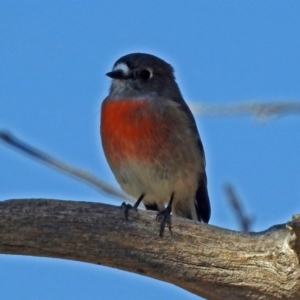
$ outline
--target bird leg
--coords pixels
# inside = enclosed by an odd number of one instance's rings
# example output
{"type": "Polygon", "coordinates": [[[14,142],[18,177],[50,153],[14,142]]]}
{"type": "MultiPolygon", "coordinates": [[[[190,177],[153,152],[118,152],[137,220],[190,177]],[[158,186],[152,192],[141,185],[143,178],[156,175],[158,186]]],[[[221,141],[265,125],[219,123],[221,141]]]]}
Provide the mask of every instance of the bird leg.
{"type": "Polygon", "coordinates": [[[174,197],[174,191],[171,195],[171,197],[169,202],[166,208],[157,214],[156,220],[157,220],[161,222],[160,231],[160,237],[163,237],[164,232],[166,225],[167,225],[172,236],[171,218],[172,206],[172,205],[174,197]]]}
{"type": "Polygon", "coordinates": [[[137,211],[137,209],[141,202],[145,196],[144,192],[137,200],[135,204],[133,206],[130,204],[128,204],[124,202],[121,204],[121,208],[124,208],[125,214],[125,219],[128,220],[128,213],[130,209],[135,209],[133,210],[137,211]]]}

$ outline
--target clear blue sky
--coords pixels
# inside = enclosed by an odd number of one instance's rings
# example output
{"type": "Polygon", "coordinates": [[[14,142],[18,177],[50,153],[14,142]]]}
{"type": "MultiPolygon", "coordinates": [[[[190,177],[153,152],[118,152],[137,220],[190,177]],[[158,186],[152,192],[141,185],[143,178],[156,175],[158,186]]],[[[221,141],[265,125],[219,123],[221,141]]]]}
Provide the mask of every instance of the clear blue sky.
{"type": "MultiPolygon", "coordinates": [[[[53,155],[89,171],[117,186],[104,158],[99,139],[99,110],[102,99],[106,96],[110,81],[105,75],[120,56],[132,52],[147,52],[162,57],[174,66],[178,82],[186,101],[201,101],[206,104],[241,102],[249,100],[300,100],[300,1],[294,1],[119,1],[0,1],[0,128],[5,128],[53,155]]],[[[221,117],[196,116],[207,158],[207,168],[212,209],[211,224],[232,229],[239,229],[235,218],[228,205],[223,186],[227,181],[233,183],[242,199],[247,212],[256,219],[252,230],[259,231],[291,219],[292,214],[299,213],[300,185],[300,117],[295,115],[261,123],[249,116],[221,117]]],[[[73,299],[140,299],[142,294],[143,299],[199,299],[193,295],[172,285],[129,273],[90,264],[52,259],[2,255],[0,259],[0,296],[1,300],[24,299],[73,299]]],[[[0,144],[0,199],[35,197],[96,201],[119,205],[119,202],[36,162],[0,144]]]]}

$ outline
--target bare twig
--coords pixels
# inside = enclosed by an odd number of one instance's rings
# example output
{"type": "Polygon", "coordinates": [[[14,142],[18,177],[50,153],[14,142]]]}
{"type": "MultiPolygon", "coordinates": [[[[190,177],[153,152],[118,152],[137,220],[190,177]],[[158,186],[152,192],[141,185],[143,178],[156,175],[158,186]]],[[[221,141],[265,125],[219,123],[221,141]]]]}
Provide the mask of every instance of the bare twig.
{"type": "Polygon", "coordinates": [[[118,190],[87,172],[74,167],[67,164],[39,150],[29,145],[18,139],[11,134],[4,131],[0,131],[0,140],[10,145],[26,154],[47,164],[79,179],[106,193],[125,200],[131,201],[133,200],[122,192],[118,190]]]}
{"type": "Polygon", "coordinates": [[[235,213],[238,220],[240,224],[241,229],[245,232],[249,232],[251,228],[254,219],[248,216],[247,215],[242,207],[242,201],[241,201],[232,185],[228,184],[226,184],[224,188],[225,188],[226,195],[227,193],[229,203],[235,213]]]}
{"type": "Polygon", "coordinates": [[[195,103],[190,103],[190,106],[194,112],[203,115],[229,116],[234,115],[253,115],[261,120],[265,120],[271,117],[277,117],[285,115],[296,114],[300,114],[300,101],[291,101],[269,102],[260,102],[250,101],[248,102],[210,105],[195,103]]]}

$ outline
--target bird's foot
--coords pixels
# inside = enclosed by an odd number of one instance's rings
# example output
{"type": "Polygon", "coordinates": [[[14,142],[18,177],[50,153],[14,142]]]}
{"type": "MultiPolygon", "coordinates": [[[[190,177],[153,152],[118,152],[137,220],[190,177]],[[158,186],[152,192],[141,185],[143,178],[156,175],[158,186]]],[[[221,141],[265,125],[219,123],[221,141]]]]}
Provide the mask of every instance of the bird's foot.
{"type": "Polygon", "coordinates": [[[165,228],[167,225],[171,235],[173,235],[172,230],[171,222],[171,218],[172,204],[174,196],[174,193],[172,193],[168,206],[163,210],[157,214],[156,220],[157,220],[161,223],[160,226],[160,230],[159,234],[162,238],[165,230],[165,228]]]}
{"type": "Polygon", "coordinates": [[[125,219],[128,220],[128,214],[129,210],[134,209],[136,212],[137,210],[137,209],[143,198],[144,198],[145,194],[143,194],[137,199],[136,203],[132,206],[131,204],[128,204],[124,202],[121,205],[121,209],[124,209],[125,219]]]}
{"type": "Polygon", "coordinates": [[[125,219],[128,220],[128,213],[130,209],[133,209],[133,206],[130,204],[128,204],[124,202],[121,204],[121,209],[125,209],[124,210],[125,219]]]}
{"type": "Polygon", "coordinates": [[[165,230],[165,227],[168,226],[168,228],[172,236],[171,216],[170,212],[166,211],[166,209],[157,214],[156,221],[157,219],[160,223],[160,229],[159,233],[160,237],[164,237],[163,236],[165,230]]]}

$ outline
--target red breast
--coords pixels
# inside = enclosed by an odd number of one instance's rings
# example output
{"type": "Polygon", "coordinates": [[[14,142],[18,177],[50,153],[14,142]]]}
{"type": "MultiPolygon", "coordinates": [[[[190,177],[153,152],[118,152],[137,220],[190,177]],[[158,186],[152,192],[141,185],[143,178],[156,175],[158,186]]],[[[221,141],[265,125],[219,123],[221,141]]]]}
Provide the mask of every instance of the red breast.
{"type": "Polygon", "coordinates": [[[110,99],[103,102],[101,112],[101,132],[103,148],[107,157],[112,163],[117,164],[122,163],[124,159],[129,158],[135,160],[143,160],[143,162],[151,161],[157,157],[159,150],[166,141],[170,130],[170,123],[162,118],[159,113],[155,110],[149,101],[145,100],[136,100],[118,99],[116,100],[110,99]]]}

